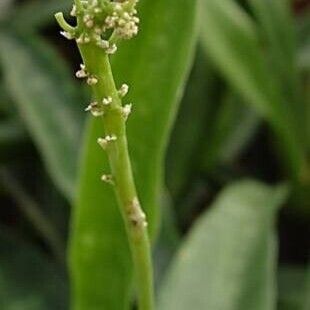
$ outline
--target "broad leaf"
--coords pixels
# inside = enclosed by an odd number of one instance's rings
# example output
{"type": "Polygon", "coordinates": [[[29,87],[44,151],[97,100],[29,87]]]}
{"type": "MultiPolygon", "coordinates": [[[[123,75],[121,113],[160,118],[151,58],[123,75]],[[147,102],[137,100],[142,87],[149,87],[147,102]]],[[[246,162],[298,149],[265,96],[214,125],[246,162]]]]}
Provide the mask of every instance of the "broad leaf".
{"type": "Polygon", "coordinates": [[[266,46],[266,51],[269,57],[270,65],[272,68],[271,74],[275,76],[281,88],[285,102],[282,104],[288,104],[295,117],[300,134],[305,134],[305,106],[299,92],[299,79],[297,67],[297,41],[295,37],[294,26],[291,10],[291,0],[248,0],[253,10],[257,17],[262,29],[262,35],[263,41],[266,46]]]}
{"type": "MultiPolygon", "coordinates": [[[[125,82],[131,86],[128,102],[134,103],[132,115],[128,122],[128,133],[131,157],[139,195],[150,221],[150,230],[154,232],[158,223],[157,219],[160,207],[158,197],[161,188],[163,160],[167,139],[177,108],[192,57],[195,38],[195,18],[196,6],[194,0],[141,0],[139,6],[139,17],[141,18],[140,33],[137,38],[120,46],[118,53],[113,60],[113,68],[118,86],[125,82]]],[[[76,309],[127,309],[129,297],[131,293],[132,268],[131,261],[123,225],[114,195],[113,190],[100,181],[100,174],[109,171],[106,157],[95,141],[103,132],[101,121],[90,120],[86,135],[78,197],[73,216],[71,247],[71,259],[74,302],[76,309]]]]}
{"type": "Polygon", "coordinates": [[[304,145],[301,137],[297,134],[296,123],[294,120],[294,115],[286,103],[276,81],[273,79],[262,53],[260,47],[257,30],[254,23],[238,5],[237,3],[231,0],[201,0],[201,4],[200,9],[202,17],[202,36],[204,45],[211,58],[234,88],[245,98],[245,102],[252,104],[256,109],[260,113],[269,121],[277,135],[282,152],[281,155],[285,161],[288,170],[294,179],[298,179],[300,175],[303,163],[303,149],[304,145]]]}
{"type": "Polygon", "coordinates": [[[196,174],[200,164],[202,150],[208,142],[206,138],[209,132],[210,124],[213,120],[213,116],[217,99],[214,93],[217,86],[216,80],[213,69],[207,61],[205,56],[200,48],[198,48],[195,61],[179,110],[177,119],[170,138],[171,142],[168,148],[166,164],[167,176],[167,186],[174,202],[183,199],[186,188],[196,174]]]}
{"type": "Polygon", "coordinates": [[[274,224],[277,208],[282,204],[287,190],[283,187],[272,188],[254,181],[242,181],[227,188],[222,192],[208,211],[198,220],[175,259],[160,292],[158,309],[165,310],[183,310],[187,309],[204,310],[268,310],[275,309],[275,302],[276,246],[274,238],[274,224]]]}
{"type": "Polygon", "coordinates": [[[29,37],[27,39],[0,32],[0,62],[2,62],[4,75],[11,95],[18,107],[20,114],[36,145],[42,154],[42,158],[49,172],[56,184],[69,199],[73,197],[77,166],[77,156],[79,148],[79,138],[82,125],[81,116],[77,113],[81,107],[76,90],[65,70],[66,66],[62,60],[45,43],[29,37]]]}
{"type": "Polygon", "coordinates": [[[215,164],[228,164],[233,162],[253,137],[257,130],[260,120],[260,118],[252,107],[246,105],[240,97],[230,90],[228,90],[221,102],[219,108],[214,114],[214,120],[210,132],[207,136],[205,144],[205,151],[203,160],[205,168],[209,171],[213,168],[215,164]]]}

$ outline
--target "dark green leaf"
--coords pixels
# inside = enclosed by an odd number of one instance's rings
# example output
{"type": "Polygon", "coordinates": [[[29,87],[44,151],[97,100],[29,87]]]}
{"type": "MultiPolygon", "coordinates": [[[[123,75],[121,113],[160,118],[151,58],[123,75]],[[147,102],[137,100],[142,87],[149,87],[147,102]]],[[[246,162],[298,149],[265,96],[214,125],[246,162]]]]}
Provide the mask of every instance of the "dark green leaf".
{"type": "Polygon", "coordinates": [[[67,310],[67,288],[64,278],[53,264],[39,251],[30,245],[19,241],[11,236],[11,234],[2,232],[0,235],[0,308],[3,310],[56,310],[67,310]]]}
{"type": "Polygon", "coordinates": [[[47,1],[43,0],[36,0],[32,1],[28,1],[23,3],[18,6],[17,10],[15,10],[13,15],[10,17],[12,21],[11,24],[15,27],[19,28],[23,31],[36,29],[42,26],[46,26],[46,24],[54,21],[54,14],[60,11],[67,10],[72,4],[72,0],[51,0],[47,1]]]}
{"type": "MultiPolygon", "coordinates": [[[[142,204],[148,215],[150,223],[150,228],[153,232],[158,224],[157,220],[160,207],[158,194],[161,190],[163,158],[168,136],[177,108],[192,57],[195,40],[195,18],[196,6],[194,0],[141,0],[139,7],[139,15],[141,19],[140,33],[137,38],[119,47],[119,52],[113,60],[113,67],[118,85],[128,83],[131,88],[128,101],[134,104],[132,115],[128,122],[128,133],[130,149],[138,190],[142,204]]],[[[71,244],[71,257],[74,300],[79,309],[127,309],[131,290],[131,279],[132,267],[126,237],[113,190],[100,182],[100,175],[109,169],[105,156],[96,143],[97,138],[103,134],[101,121],[92,120],[87,130],[78,198],[75,210],[71,244]]]]}
{"type": "Polygon", "coordinates": [[[56,184],[68,198],[72,198],[74,190],[76,167],[80,133],[82,125],[81,118],[77,112],[81,107],[75,87],[67,75],[65,63],[44,43],[33,38],[24,39],[1,32],[0,37],[0,59],[2,63],[6,81],[12,97],[15,101],[26,126],[40,151],[43,159],[49,172],[56,184]]]}
{"type": "Polygon", "coordinates": [[[253,105],[257,111],[263,115],[271,124],[280,141],[281,153],[286,162],[287,168],[293,178],[297,180],[300,176],[304,157],[303,150],[304,144],[301,137],[298,133],[294,116],[287,104],[283,99],[283,95],[271,74],[261,51],[258,39],[257,29],[250,18],[246,14],[233,0],[202,0],[200,9],[202,16],[202,36],[204,45],[208,53],[225,77],[233,86],[244,97],[245,101],[253,105]]]}
{"type": "Polygon", "coordinates": [[[254,181],[243,181],[228,187],[221,193],[209,211],[202,215],[190,233],[175,260],[160,292],[158,309],[165,310],[181,310],[185,309],[206,310],[268,310],[275,309],[275,302],[276,246],[274,238],[274,222],[278,207],[282,204],[288,192],[285,187],[272,188],[254,181]]]}
{"type": "Polygon", "coordinates": [[[293,266],[282,266],[279,270],[278,286],[279,290],[279,310],[307,310],[303,308],[303,303],[306,297],[306,269],[304,268],[293,266]]]}
{"type": "Polygon", "coordinates": [[[304,14],[298,17],[297,24],[297,28],[299,52],[299,56],[298,62],[300,69],[309,74],[310,72],[310,10],[308,9],[309,10],[305,10],[304,14]]]}
{"type": "Polygon", "coordinates": [[[195,62],[186,89],[185,94],[182,100],[178,114],[177,120],[170,139],[171,141],[168,148],[166,165],[167,175],[167,185],[173,200],[182,199],[184,192],[188,185],[192,180],[193,175],[195,175],[199,166],[201,157],[201,151],[208,142],[206,138],[210,124],[213,120],[213,115],[214,105],[217,105],[216,99],[214,95],[214,89],[216,89],[217,84],[215,80],[214,71],[208,63],[201,49],[198,49],[195,62]]]}
{"type": "Polygon", "coordinates": [[[254,110],[245,104],[241,98],[229,90],[228,92],[224,97],[219,108],[214,115],[213,125],[208,136],[209,138],[205,145],[205,152],[204,165],[208,171],[213,168],[215,164],[225,164],[232,163],[238,156],[251,139],[257,130],[258,125],[260,121],[260,118],[254,110]]]}
{"type": "Polygon", "coordinates": [[[26,141],[26,134],[24,129],[18,121],[14,120],[7,120],[9,121],[4,121],[0,122],[0,147],[1,149],[5,147],[7,145],[16,144],[22,141],[26,141]]]}
{"type": "Polygon", "coordinates": [[[297,41],[295,37],[294,25],[291,10],[291,0],[248,0],[254,11],[262,28],[263,40],[266,46],[266,51],[270,59],[270,66],[272,66],[271,74],[274,74],[281,88],[282,93],[285,100],[283,103],[290,105],[291,109],[294,113],[295,120],[300,128],[300,133],[304,133],[305,117],[305,107],[299,92],[299,79],[297,67],[297,41]]]}

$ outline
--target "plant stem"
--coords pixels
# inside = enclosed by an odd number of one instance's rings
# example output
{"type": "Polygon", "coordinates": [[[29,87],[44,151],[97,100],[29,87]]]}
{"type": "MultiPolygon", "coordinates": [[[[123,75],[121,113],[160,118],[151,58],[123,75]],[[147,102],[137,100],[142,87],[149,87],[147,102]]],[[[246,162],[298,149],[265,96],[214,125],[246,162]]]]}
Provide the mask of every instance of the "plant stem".
{"type": "Polygon", "coordinates": [[[121,99],[116,88],[108,56],[99,49],[95,44],[79,44],[79,49],[88,72],[98,80],[96,84],[92,86],[94,100],[99,102],[108,97],[112,97],[112,102],[107,108],[102,118],[105,130],[105,135],[118,137],[106,149],[113,178],[114,187],[117,199],[125,225],[135,270],[137,287],[139,310],[150,310],[154,309],[153,283],[153,277],[151,257],[151,250],[145,217],[138,200],[131,165],[128,149],[126,131],[126,119],[124,115],[121,99]]]}

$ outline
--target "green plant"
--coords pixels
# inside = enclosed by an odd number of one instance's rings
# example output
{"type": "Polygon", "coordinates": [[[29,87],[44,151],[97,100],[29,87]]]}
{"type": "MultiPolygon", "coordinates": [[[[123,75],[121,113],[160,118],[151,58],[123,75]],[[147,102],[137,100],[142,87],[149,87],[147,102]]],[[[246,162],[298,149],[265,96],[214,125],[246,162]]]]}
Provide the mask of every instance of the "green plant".
{"type": "MultiPolygon", "coordinates": [[[[104,122],[105,136],[97,140],[102,149],[107,152],[112,175],[108,174],[102,175],[101,180],[113,186],[114,188],[126,229],[135,269],[139,305],[139,309],[150,310],[154,308],[153,277],[150,243],[147,228],[146,214],[142,211],[137,194],[129,156],[126,129],[126,122],[131,112],[131,103],[122,107],[122,98],[128,94],[128,85],[124,84],[117,91],[109,60],[109,55],[116,53],[118,40],[130,39],[138,33],[138,27],[139,19],[136,15],[136,8],[137,0],[132,0],[121,2],[100,1],[94,0],[85,3],[77,0],[70,14],[77,17],[77,27],[72,27],[65,21],[62,13],[56,13],[56,19],[63,30],[62,34],[67,38],[76,40],[84,62],[76,74],[77,78],[86,78],[88,85],[92,86],[93,102],[86,108],[94,117],[98,117],[104,122]]],[[[76,308],[82,307],[77,303],[76,308]]],[[[90,239],[89,242],[97,242],[90,239]]]]}
{"type": "MultiPolygon", "coordinates": [[[[309,6],[297,4],[292,15],[291,4],[296,1],[271,0],[189,0],[140,0],[137,7],[141,24],[138,36],[126,42],[117,42],[118,52],[108,57],[114,75],[107,74],[113,93],[118,92],[116,85],[129,84],[130,90],[121,104],[116,94],[116,111],[133,102],[133,112],[126,122],[126,135],[132,171],[140,201],[147,216],[151,243],[156,299],[154,308],[162,310],[184,309],[231,310],[304,310],[309,308],[309,265],[308,246],[309,222],[309,6]],[[197,5],[200,18],[198,32],[197,5]]],[[[112,170],[109,158],[97,142],[98,136],[108,154],[122,146],[111,131],[106,133],[103,118],[84,112],[91,96],[93,102],[109,95],[104,82],[89,86],[80,79],[73,79],[72,67],[78,67],[80,62],[74,40],[62,40],[53,16],[56,11],[69,12],[72,0],[2,0],[0,6],[0,203],[0,266],[0,309],[58,310],[128,310],[137,308],[139,293],[134,275],[134,266],[127,235],[116,196],[117,185],[102,184],[101,175],[112,170]],[[69,255],[68,264],[63,263],[67,251],[69,255]]],[[[97,63],[93,64],[92,48],[83,43],[81,50],[86,70],[99,80],[109,67],[104,50],[94,48],[97,63]]],[[[108,6],[123,5],[126,1],[100,0],[108,6]]],[[[121,123],[107,115],[115,131],[121,123]]],[[[97,114],[103,112],[92,104],[88,109],[97,114]]],[[[94,2],[82,1],[85,9],[94,2]]],[[[101,38],[106,39],[113,35],[111,30],[101,38]]],[[[74,29],[65,24],[69,33],[74,29]]]]}

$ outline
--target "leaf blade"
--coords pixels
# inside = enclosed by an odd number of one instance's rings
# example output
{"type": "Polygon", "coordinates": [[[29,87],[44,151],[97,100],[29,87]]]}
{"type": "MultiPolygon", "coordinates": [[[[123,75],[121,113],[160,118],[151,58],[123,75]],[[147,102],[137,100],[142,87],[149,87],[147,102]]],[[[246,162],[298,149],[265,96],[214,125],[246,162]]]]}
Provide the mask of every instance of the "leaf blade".
{"type": "Polygon", "coordinates": [[[221,193],[210,211],[206,212],[196,224],[176,258],[166,279],[159,296],[159,308],[163,310],[187,309],[191,306],[198,310],[203,309],[218,310],[235,310],[246,309],[265,310],[274,309],[275,303],[275,272],[276,250],[273,232],[276,209],[283,201],[286,195],[286,188],[281,187],[273,189],[257,182],[249,181],[243,181],[230,186],[221,193]]]}
{"type": "Polygon", "coordinates": [[[82,119],[76,104],[78,92],[67,76],[64,64],[44,42],[32,37],[26,38],[1,32],[0,55],[4,70],[6,82],[23,120],[42,156],[48,171],[58,187],[68,199],[72,199],[74,191],[77,156],[79,145],[78,140],[82,125],[82,119]]]}
{"type": "Polygon", "coordinates": [[[246,13],[234,1],[228,0],[219,1],[213,0],[202,0],[200,4],[202,20],[204,24],[202,28],[202,35],[203,41],[206,51],[225,77],[234,88],[245,98],[245,102],[251,103],[259,113],[266,118],[271,125],[280,142],[281,154],[288,170],[294,180],[299,180],[301,171],[304,164],[304,145],[301,140],[295,125],[294,116],[285,101],[277,83],[270,72],[265,59],[261,53],[256,26],[246,13]]]}

